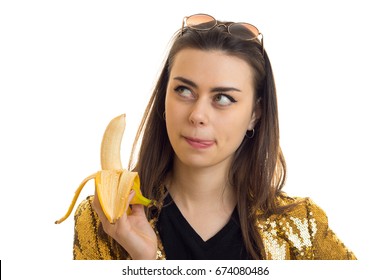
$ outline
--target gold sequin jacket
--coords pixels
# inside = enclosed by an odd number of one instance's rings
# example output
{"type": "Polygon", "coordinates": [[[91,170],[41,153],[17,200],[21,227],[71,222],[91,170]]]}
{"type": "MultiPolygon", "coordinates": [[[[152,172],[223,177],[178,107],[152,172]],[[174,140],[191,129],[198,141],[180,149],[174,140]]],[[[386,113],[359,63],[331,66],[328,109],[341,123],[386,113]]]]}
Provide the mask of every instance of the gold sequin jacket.
{"type": "MultiPolygon", "coordinates": [[[[270,260],[288,260],[292,259],[297,260],[331,260],[356,259],[355,255],[341,242],[335,234],[328,226],[328,220],[325,212],[310,199],[306,198],[284,214],[273,215],[264,220],[259,217],[256,226],[265,246],[266,256],[263,257],[270,260]]],[[[73,251],[74,259],[95,260],[108,260],[131,259],[128,253],[112,238],[104,232],[96,212],[92,208],[93,197],[91,196],[80,203],[75,213],[75,227],[73,251]]],[[[158,238],[158,246],[157,259],[165,259],[165,254],[164,249],[155,226],[157,219],[153,219],[149,222],[155,230],[158,238]]],[[[285,197],[279,197],[281,204],[286,205],[297,200],[297,198],[285,197]]]]}

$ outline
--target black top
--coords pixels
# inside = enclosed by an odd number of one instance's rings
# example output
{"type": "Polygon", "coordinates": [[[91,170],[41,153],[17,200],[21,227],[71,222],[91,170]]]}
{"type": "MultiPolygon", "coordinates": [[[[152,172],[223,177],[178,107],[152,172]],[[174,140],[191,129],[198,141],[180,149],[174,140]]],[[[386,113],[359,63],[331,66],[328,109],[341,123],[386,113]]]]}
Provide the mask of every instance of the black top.
{"type": "Polygon", "coordinates": [[[161,211],[158,219],[157,226],[167,259],[182,260],[196,259],[199,260],[227,260],[250,259],[247,253],[243,242],[237,209],[235,208],[229,221],[221,230],[212,237],[206,241],[201,238],[186,220],[168,193],[168,195],[164,201],[164,206],[161,211]]]}

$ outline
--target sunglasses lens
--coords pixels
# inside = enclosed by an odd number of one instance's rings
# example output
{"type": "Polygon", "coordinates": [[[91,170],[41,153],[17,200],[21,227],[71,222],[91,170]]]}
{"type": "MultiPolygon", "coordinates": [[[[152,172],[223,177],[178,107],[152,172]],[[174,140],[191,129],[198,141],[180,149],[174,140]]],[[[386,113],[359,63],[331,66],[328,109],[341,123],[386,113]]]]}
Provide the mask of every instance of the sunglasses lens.
{"type": "Polygon", "coordinates": [[[251,40],[256,38],[260,33],[258,29],[254,26],[250,24],[246,23],[234,23],[229,26],[229,31],[231,34],[244,40],[251,40]]]}
{"type": "Polygon", "coordinates": [[[187,26],[193,29],[200,30],[208,30],[214,27],[217,23],[216,18],[215,20],[212,16],[204,14],[196,14],[198,15],[193,15],[187,18],[186,21],[187,26]]]}

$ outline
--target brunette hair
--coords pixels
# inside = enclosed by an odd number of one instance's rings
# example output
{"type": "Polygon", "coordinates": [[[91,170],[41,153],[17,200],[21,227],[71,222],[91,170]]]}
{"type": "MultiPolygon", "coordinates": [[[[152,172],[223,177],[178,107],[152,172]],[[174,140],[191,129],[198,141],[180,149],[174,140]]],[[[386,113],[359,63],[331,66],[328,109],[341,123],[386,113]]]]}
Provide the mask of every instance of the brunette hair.
{"type": "MultiPolygon", "coordinates": [[[[186,48],[205,50],[220,50],[229,55],[236,56],[244,60],[252,67],[254,75],[255,95],[254,110],[259,111],[260,115],[254,127],[254,135],[250,138],[245,137],[235,154],[229,173],[229,182],[235,189],[238,202],[237,206],[239,215],[243,239],[247,251],[253,259],[260,259],[265,256],[264,245],[256,225],[259,218],[263,218],[275,213],[282,211],[275,201],[280,193],[285,181],[286,173],[286,164],[279,143],[279,128],[277,100],[274,78],[269,59],[259,40],[244,41],[229,34],[224,26],[219,26],[207,31],[198,31],[186,28],[176,34],[160,75],[145,112],[137,133],[130,160],[130,165],[133,161],[135,148],[140,141],[139,155],[134,170],[139,172],[143,195],[161,202],[164,196],[163,185],[173,165],[174,152],[168,137],[164,118],[166,90],[171,67],[178,52],[186,48]]],[[[149,208],[147,212],[148,218],[152,218],[153,213],[149,208]]]]}

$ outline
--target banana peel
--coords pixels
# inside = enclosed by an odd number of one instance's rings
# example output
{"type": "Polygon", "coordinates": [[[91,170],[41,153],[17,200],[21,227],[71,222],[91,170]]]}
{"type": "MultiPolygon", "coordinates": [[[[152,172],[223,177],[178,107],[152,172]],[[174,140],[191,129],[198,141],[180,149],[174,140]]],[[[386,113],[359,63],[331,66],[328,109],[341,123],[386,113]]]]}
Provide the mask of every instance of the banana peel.
{"type": "Polygon", "coordinates": [[[111,120],[106,129],[103,136],[100,153],[101,157],[101,170],[85,178],[81,183],[77,189],[67,212],[63,217],[54,223],[59,224],[68,218],[72,211],[83,188],[89,180],[94,179],[96,192],[101,206],[104,213],[110,223],[114,223],[126,212],[130,215],[131,209],[127,203],[131,190],[135,190],[135,194],[129,204],[141,204],[145,206],[155,205],[155,202],[143,196],[140,189],[140,179],[138,173],[127,170],[122,168],[120,153],[121,142],[125,128],[125,113],[111,120]]]}

